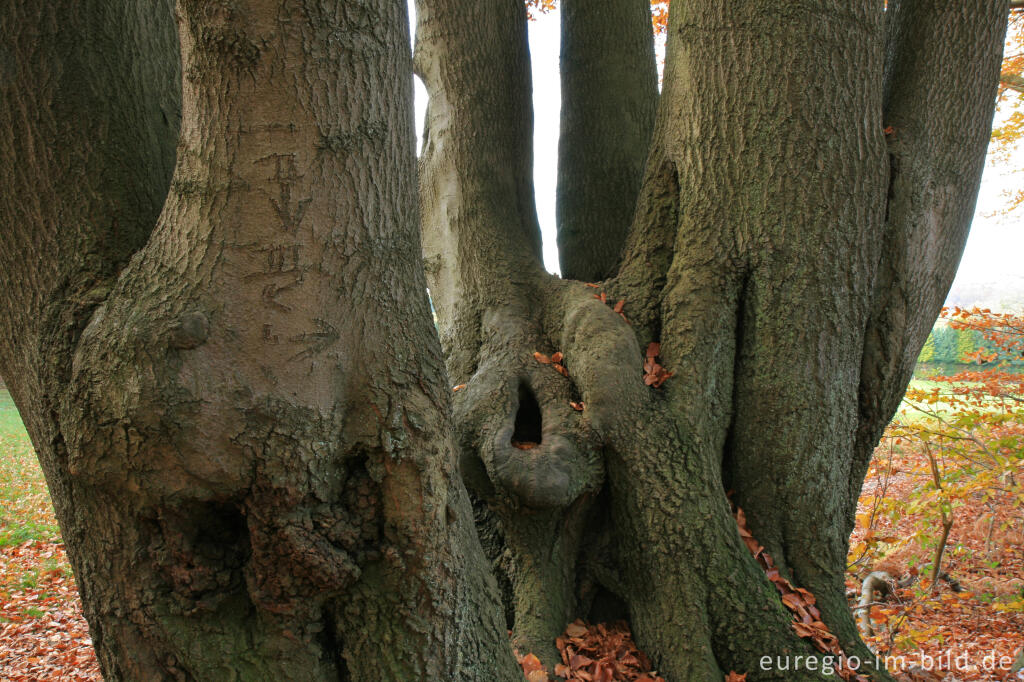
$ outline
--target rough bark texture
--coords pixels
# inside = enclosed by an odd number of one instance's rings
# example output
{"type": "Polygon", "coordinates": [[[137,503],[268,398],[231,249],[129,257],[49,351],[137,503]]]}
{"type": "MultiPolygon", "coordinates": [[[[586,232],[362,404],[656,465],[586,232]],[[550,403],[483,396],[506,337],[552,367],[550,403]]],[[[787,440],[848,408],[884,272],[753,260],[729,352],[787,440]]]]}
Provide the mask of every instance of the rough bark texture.
{"type": "Polygon", "coordinates": [[[1007,6],[1000,2],[949,6],[943,3],[896,2],[887,18],[887,58],[884,76],[884,114],[890,170],[883,251],[872,301],[873,315],[867,335],[862,374],[858,463],[865,468],[870,452],[895,409],[912,374],[914,364],[955,276],[973,215],[992,119],[991,74],[1000,67],[1007,6]]]}
{"type": "Polygon", "coordinates": [[[649,0],[563,0],[560,6],[562,32],[560,66],[561,103],[556,220],[561,276],[585,281],[601,281],[614,273],[627,237],[653,127],[658,94],[649,0]]]}
{"type": "MultiPolygon", "coordinates": [[[[490,680],[516,677],[494,587],[472,526],[470,503],[456,474],[445,373],[430,317],[419,255],[411,111],[411,60],[404,3],[182,2],[177,7],[183,78],[181,137],[167,201],[151,235],[147,235],[167,185],[173,127],[164,122],[147,87],[173,83],[177,65],[169,6],[147,2],[115,12],[105,3],[83,3],[70,10],[6,9],[4,24],[58,32],[40,41],[54,51],[43,60],[24,49],[18,75],[52,87],[33,103],[31,85],[5,99],[8,121],[23,133],[6,139],[4,199],[22,210],[4,223],[5,264],[36,309],[9,295],[5,303],[50,325],[42,334],[5,345],[3,364],[49,476],[104,674],[109,679],[449,679],[490,680]],[[128,216],[132,239],[121,252],[122,272],[106,257],[108,279],[53,292],[41,280],[81,265],[85,251],[62,230],[100,241],[128,216]],[[95,202],[80,208],[75,178],[53,177],[48,132],[54,149],[83,155],[68,166],[86,177],[95,202]],[[104,164],[118,169],[117,150],[134,148],[123,177],[103,178],[104,164]],[[78,87],[87,94],[98,125],[72,108],[78,87]],[[111,105],[98,99],[107,83],[118,83],[126,92],[111,105]],[[21,370],[47,368],[50,357],[60,364],[50,375],[21,379],[21,370]],[[53,191],[49,201],[25,202],[15,191],[53,191]],[[53,112],[51,128],[38,129],[30,113],[53,112]],[[134,50],[153,55],[153,67],[133,67],[134,50]],[[133,112],[133,100],[151,107],[133,112]]],[[[176,124],[173,96],[165,116],[176,124]]]]}
{"type": "Polygon", "coordinates": [[[546,334],[545,312],[561,313],[536,303],[548,300],[561,285],[543,271],[532,183],[532,115],[525,7],[519,0],[421,0],[417,5],[416,65],[430,96],[423,153],[420,162],[420,190],[428,281],[437,310],[440,334],[453,384],[469,384],[455,395],[455,411],[462,449],[462,469],[469,489],[479,502],[483,538],[507,597],[509,620],[521,652],[532,650],[553,662],[553,641],[573,615],[575,567],[586,511],[602,476],[596,443],[586,423],[568,404],[578,396],[569,380],[533,360],[533,351],[553,352],[552,338],[546,334]],[[513,446],[512,440],[535,442],[538,447],[526,452],[513,446]],[[516,418],[525,409],[541,417],[534,419],[516,418]]]}
{"type": "MultiPolygon", "coordinates": [[[[545,637],[564,626],[566,617],[626,608],[640,643],[670,680],[712,680],[729,670],[751,672],[751,679],[819,679],[819,672],[761,671],[760,657],[811,653],[794,634],[773,590],[738,539],[725,491],[732,490],[757,536],[789,578],[816,593],[826,620],[849,653],[865,657],[843,591],[848,533],[868,453],[910,376],[891,375],[878,387],[879,348],[913,359],[925,336],[892,336],[889,289],[923,291],[938,306],[951,280],[956,261],[943,258],[929,266],[939,277],[922,277],[913,259],[895,258],[889,241],[895,210],[892,138],[885,135],[895,72],[926,60],[908,56],[929,40],[943,61],[929,76],[937,101],[917,113],[955,130],[965,101],[979,130],[991,120],[1006,7],[920,8],[931,33],[904,44],[881,6],[732,5],[676,1],[671,12],[664,88],[622,267],[604,286],[613,302],[623,299],[631,327],[581,285],[537,274],[530,254],[512,238],[498,252],[473,248],[480,234],[509,234],[532,208],[510,220],[454,193],[438,192],[441,168],[458,188],[486,183],[489,172],[473,166],[519,126],[495,112],[448,128],[469,133],[439,155],[429,141],[421,165],[421,202],[432,207],[442,195],[452,203],[423,213],[427,258],[446,253],[482,294],[468,297],[436,274],[431,281],[451,374],[462,385],[455,402],[466,482],[480,500],[477,517],[500,579],[506,580],[509,619],[517,638],[543,650],[545,637]],[[535,450],[512,450],[524,383],[541,406],[543,439],[535,450]],[[575,559],[575,587],[564,576],[547,582],[554,606],[542,614],[529,595],[545,560],[575,559]],[[641,379],[642,348],[660,340],[662,362],[676,374],[660,389],[647,388],[641,379]],[[532,352],[563,351],[568,378],[531,359],[532,352]],[[566,521],[553,530],[537,524],[553,507],[566,521]],[[576,468],[580,452],[600,459],[586,470],[576,468]],[[564,409],[564,402],[579,398],[587,405],[581,414],[564,409]],[[562,485],[565,474],[581,476],[599,467],[605,472],[562,485]],[[574,443],[572,450],[558,451],[559,437],[574,443]],[[600,504],[577,517],[592,497],[600,504]],[[525,263],[508,275],[507,262],[525,263]]],[[[434,81],[431,104],[464,101],[517,68],[500,59],[501,31],[468,39],[484,18],[460,6],[468,28],[462,40],[437,41],[418,61],[422,73],[473,48],[475,64],[491,59],[501,68],[434,81]]],[[[600,160],[608,135],[578,125],[583,106],[564,106],[560,197],[593,197],[571,153],[586,154],[597,166],[590,179],[622,164],[613,151],[600,160]]],[[[642,99],[596,67],[573,72],[574,49],[593,56],[583,18],[608,25],[567,2],[563,38],[564,80],[595,74],[578,94],[591,104],[642,99]]],[[[587,245],[604,242],[616,220],[572,220],[563,201],[560,243],[585,250],[567,273],[601,277],[587,245]]],[[[960,199],[933,213],[938,250],[959,255],[966,207],[960,199]]],[[[984,157],[982,133],[935,143],[976,170],[984,157]]],[[[914,329],[927,330],[938,307],[914,308],[914,329]]],[[[973,203],[978,178],[969,174],[961,196],[973,203]]],[[[634,204],[629,191],[615,192],[618,208],[634,204]]],[[[522,42],[517,23],[503,37],[522,42]]],[[[917,233],[906,241],[925,249],[917,233]]]]}
{"type": "Polygon", "coordinates": [[[415,65],[431,97],[418,181],[426,278],[419,260],[407,26],[401,1],[178,0],[178,36],[166,0],[67,3],[55,8],[17,0],[0,9],[2,94],[0,130],[0,368],[28,424],[48,479],[105,674],[111,679],[513,680],[520,677],[505,638],[553,663],[553,640],[573,617],[628,616],[639,643],[669,681],[706,682],[734,669],[754,680],[823,679],[820,673],[760,669],[760,658],[813,653],[735,530],[727,489],[785,576],[811,591],[847,653],[864,655],[843,591],[847,539],[868,456],[909,378],[909,370],[952,279],[973,206],[993,107],[1007,3],[877,3],[673,2],[664,85],[651,130],[652,78],[646,3],[565,3],[560,238],[568,276],[602,278],[608,305],[590,287],[543,272],[532,184],[530,77],[525,10],[520,0],[419,0],[415,65]],[[643,349],[654,340],[672,377],[659,389],[643,382],[643,349]],[[425,287],[436,303],[440,341],[430,324],[425,287]],[[560,371],[533,355],[562,353],[560,371]],[[627,322],[609,304],[624,299],[627,322]]]}

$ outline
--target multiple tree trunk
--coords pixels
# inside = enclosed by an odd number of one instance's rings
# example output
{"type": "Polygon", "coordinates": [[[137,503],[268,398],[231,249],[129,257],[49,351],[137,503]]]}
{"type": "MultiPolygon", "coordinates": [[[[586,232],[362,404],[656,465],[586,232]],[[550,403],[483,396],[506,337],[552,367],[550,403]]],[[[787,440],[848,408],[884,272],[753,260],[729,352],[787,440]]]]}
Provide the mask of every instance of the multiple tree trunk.
{"type": "Polygon", "coordinates": [[[675,1],[672,7],[663,90],[657,94],[646,0],[565,0],[558,216],[564,280],[543,271],[532,184],[532,121],[525,9],[519,0],[418,0],[415,60],[403,2],[91,0],[47,6],[13,0],[0,10],[3,135],[0,139],[0,371],[22,411],[48,480],[107,679],[499,680],[520,678],[506,637],[552,662],[554,638],[573,617],[628,617],[640,644],[668,680],[709,680],[735,669],[755,679],[821,679],[821,673],[761,670],[761,658],[812,653],[738,535],[729,504],[738,504],[785,577],[811,591],[847,653],[865,655],[843,592],[846,544],[870,452],[896,406],[956,268],[973,210],[998,81],[1007,2],[789,5],[675,1]],[[410,73],[414,63],[430,94],[423,155],[415,168],[410,73]],[[651,341],[673,375],[660,389],[644,385],[642,363],[651,341]],[[561,351],[566,375],[536,358],[561,351]],[[427,285],[437,308],[440,344],[428,314],[427,285]],[[624,303],[627,321],[595,294],[624,303]]]}

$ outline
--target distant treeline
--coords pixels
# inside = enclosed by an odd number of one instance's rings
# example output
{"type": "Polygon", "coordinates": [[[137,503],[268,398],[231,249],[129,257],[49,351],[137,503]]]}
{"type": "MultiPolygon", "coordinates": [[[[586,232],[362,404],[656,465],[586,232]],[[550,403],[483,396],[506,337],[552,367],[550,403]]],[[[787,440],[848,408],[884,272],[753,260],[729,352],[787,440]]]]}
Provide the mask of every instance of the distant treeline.
{"type": "Polygon", "coordinates": [[[984,337],[982,333],[976,330],[955,329],[949,326],[936,326],[929,335],[918,359],[919,364],[951,365],[969,362],[968,358],[980,351],[986,356],[995,355],[992,363],[1010,363],[1019,364],[1024,363],[1024,358],[1003,350],[984,337]]]}

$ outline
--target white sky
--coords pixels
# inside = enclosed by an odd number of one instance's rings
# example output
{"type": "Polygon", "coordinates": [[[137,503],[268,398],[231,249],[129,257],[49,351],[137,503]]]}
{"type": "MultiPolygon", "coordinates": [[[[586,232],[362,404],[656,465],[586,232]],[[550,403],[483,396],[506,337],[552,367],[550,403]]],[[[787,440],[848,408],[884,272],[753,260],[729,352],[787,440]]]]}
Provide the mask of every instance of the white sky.
{"type": "MultiPolygon", "coordinates": [[[[978,202],[978,206],[968,243],[951,294],[970,297],[983,290],[986,304],[1004,303],[1013,306],[1024,306],[1024,209],[1009,215],[999,215],[1007,200],[1002,194],[1019,187],[1024,178],[1020,170],[1024,165],[1024,152],[1020,152],[1010,163],[987,163],[978,202]]],[[[535,137],[535,181],[537,209],[544,243],[544,260],[548,271],[559,272],[555,240],[555,197],[560,99],[560,85],[558,68],[560,35],[558,12],[554,11],[529,24],[529,38],[533,70],[535,137]]],[[[416,79],[416,106],[417,132],[421,135],[426,103],[426,92],[416,79]]]]}

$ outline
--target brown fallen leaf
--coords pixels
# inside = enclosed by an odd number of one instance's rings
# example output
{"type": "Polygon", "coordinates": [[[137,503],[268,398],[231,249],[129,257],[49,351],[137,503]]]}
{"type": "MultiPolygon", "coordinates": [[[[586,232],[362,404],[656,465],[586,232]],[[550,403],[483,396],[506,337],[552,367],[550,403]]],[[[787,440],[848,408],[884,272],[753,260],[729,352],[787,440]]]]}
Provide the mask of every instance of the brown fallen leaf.
{"type": "Polygon", "coordinates": [[[567,369],[563,365],[556,363],[553,364],[554,369],[564,376],[569,378],[569,373],[567,369]]]}
{"type": "Polygon", "coordinates": [[[531,653],[524,656],[520,662],[522,669],[527,675],[536,671],[541,671],[544,669],[543,665],[537,656],[531,653]]]}
{"type": "Polygon", "coordinates": [[[592,288],[599,288],[599,285],[595,283],[591,283],[587,282],[589,283],[585,283],[585,286],[592,288]]]}
{"type": "Polygon", "coordinates": [[[579,402],[571,401],[569,403],[572,408],[577,411],[582,411],[586,408],[582,401],[579,402]]]}
{"type": "Polygon", "coordinates": [[[747,673],[740,674],[733,671],[730,671],[725,678],[725,682],[745,682],[747,678],[747,673]]]}
{"type": "Polygon", "coordinates": [[[563,353],[560,350],[551,355],[551,361],[554,363],[561,363],[564,357],[563,353]]]}
{"type": "Polygon", "coordinates": [[[465,388],[466,388],[467,384],[463,383],[453,387],[453,392],[456,392],[465,388]]]}
{"type": "Polygon", "coordinates": [[[531,450],[537,448],[540,444],[533,442],[520,442],[515,440],[511,440],[511,445],[515,448],[522,450],[531,450]]]}
{"type": "Polygon", "coordinates": [[[536,361],[542,364],[551,364],[551,361],[550,357],[546,355],[539,352],[534,352],[533,356],[536,361]]]}
{"type": "Polygon", "coordinates": [[[620,299],[613,308],[613,312],[621,314],[623,312],[625,301],[625,299],[620,299]]]}
{"type": "Polygon", "coordinates": [[[565,634],[571,637],[579,637],[587,633],[588,629],[579,618],[568,625],[565,630],[565,634]]]}
{"type": "Polygon", "coordinates": [[[675,374],[665,369],[661,364],[657,362],[657,358],[660,353],[660,344],[657,342],[651,342],[647,348],[645,360],[643,364],[644,378],[645,385],[659,388],[669,378],[675,374]]]}

